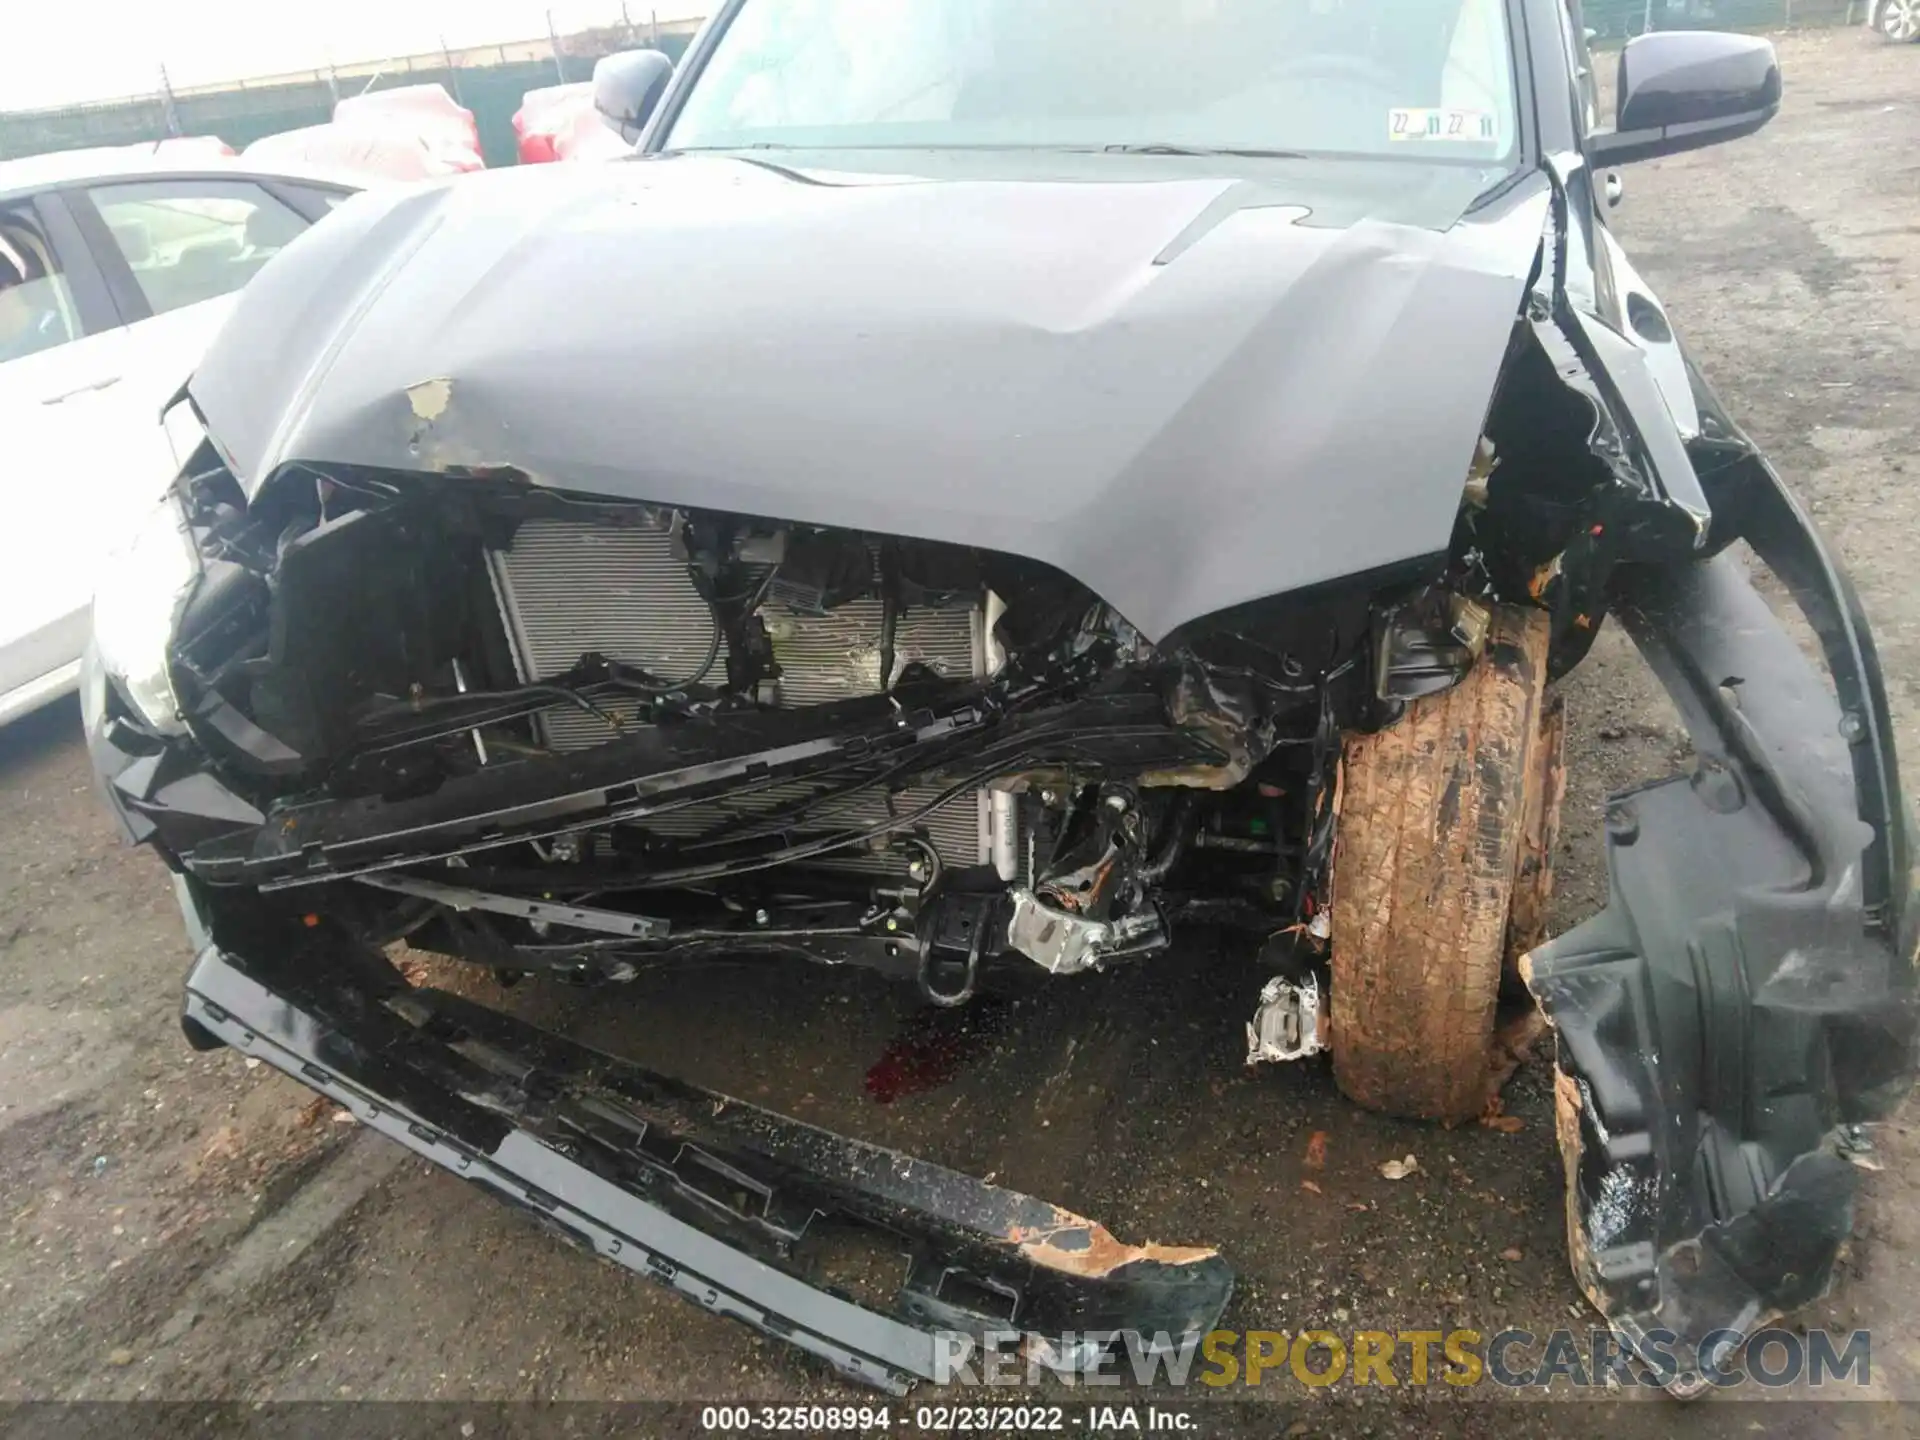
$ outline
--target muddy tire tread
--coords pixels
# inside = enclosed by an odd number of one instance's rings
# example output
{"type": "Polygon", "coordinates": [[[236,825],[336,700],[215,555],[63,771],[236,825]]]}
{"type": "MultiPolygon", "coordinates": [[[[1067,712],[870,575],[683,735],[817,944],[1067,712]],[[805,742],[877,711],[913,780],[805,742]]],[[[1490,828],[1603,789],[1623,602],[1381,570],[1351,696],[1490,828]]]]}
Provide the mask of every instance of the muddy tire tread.
{"type": "Polygon", "coordinates": [[[1496,612],[1482,660],[1456,688],[1415,703],[1399,723],[1375,734],[1349,737],[1331,897],[1333,1056],[1337,1083],[1356,1102],[1394,1115],[1457,1122],[1478,1116],[1487,1100],[1490,1049],[1528,790],[1540,737],[1549,621],[1543,613],[1504,606],[1496,612]]]}

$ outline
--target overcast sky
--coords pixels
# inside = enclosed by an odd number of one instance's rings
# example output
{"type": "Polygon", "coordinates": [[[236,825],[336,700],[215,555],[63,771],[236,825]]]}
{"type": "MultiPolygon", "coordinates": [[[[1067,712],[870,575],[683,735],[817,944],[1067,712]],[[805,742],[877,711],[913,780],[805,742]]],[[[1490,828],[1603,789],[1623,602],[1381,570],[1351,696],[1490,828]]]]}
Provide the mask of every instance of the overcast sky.
{"type": "MultiPolygon", "coordinates": [[[[163,62],[174,84],[184,86],[379,58],[427,52],[445,43],[453,48],[533,38],[546,32],[548,0],[80,0],[0,0],[0,110],[24,109],[155,91],[163,62]]],[[[561,33],[620,20],[621,0],[551,0],[554,22],[561,33]]],[[[639,26],[656,10],[661,20],[704,15],[713,0],[627,0],[627,12],[639,26]]]]}

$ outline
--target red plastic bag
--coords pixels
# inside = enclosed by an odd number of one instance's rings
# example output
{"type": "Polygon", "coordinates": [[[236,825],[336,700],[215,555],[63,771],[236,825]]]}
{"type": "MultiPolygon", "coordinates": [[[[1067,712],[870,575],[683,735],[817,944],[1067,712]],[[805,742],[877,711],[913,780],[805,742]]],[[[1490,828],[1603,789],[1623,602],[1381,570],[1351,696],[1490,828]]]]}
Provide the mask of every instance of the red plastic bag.
{"type": "Polygon", "coordinates": [[[548,118],[583,105],[591,107],[593,84],[589,81],[560,84],[526,91],[512,122],[516,137],[523,138],[534,133],[552,133],[548,118]]]}
{"type": "Polygon", "coordinates": [[[594,108],[591,81],[547,87],[527,93],[514,119],[521,164],[553,163],[557,161],[610,159],[628,153],[632,149],[607,126],[594,108]]]}
{"type": "Polygon", "coordinates": [[[630,155],[635,147],[617,133],[592,106],[588,105],[583,109],[569,113],[564,124],[552,138],[556,159],[562,161],[606,161],[630,155]]]}
{"type": "Polygon", "coordinates": [[[340,100],[335,107],[333,124],[346,129],[389,136],[418,138],[431,156],[432,174],[460,173],[484,168],[476,123],[471,112],[459,105],[441,84],[422,84],[369,92],[340,100]]]}

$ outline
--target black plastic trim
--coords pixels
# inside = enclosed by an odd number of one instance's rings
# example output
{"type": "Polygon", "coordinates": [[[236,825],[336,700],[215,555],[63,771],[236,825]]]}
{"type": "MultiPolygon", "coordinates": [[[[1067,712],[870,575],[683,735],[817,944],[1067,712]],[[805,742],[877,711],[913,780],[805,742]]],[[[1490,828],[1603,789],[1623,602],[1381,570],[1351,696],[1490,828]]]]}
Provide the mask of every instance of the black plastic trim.
{"type": "Polygon", "coordinates": [[[897,1394],[939,1374],[935,1330],[970,1335],[1008,1327],[1034,1334],[1136,1334],[1148,1345],[1194,1345],[1217,1321],[1231,1292],[1232,1271],[1214,1251],[1124,1246],[1101,1226],[1046,1202],[647,1071],[456,996],[411,988],[377,955],[322,927],[264,957],[222,949],[191,885],[180,886],[190,935],[203,943],[187,982],[181,1021],[194,1044],[221,1041],[269,1063],[419,1155],[554,1223],[602,1256],[823,1359],[845,1376],[897,1394]],[[892,1317],[817,1287],[785,1265],[816,1215],[852,1226],[909,1261],[892,1317]],[[690,1165],[762,1200],[742,1208],[719,1203],[688,1179],[690,1165]],[[1000,1296],[1006,1311],[986,1315],[965,1296],[1000,1296]]]}
{"type": "Polygon", "coordinates": [[[1743,1337],[1825,1292],[1853,1221],[1855,1124],[1887,1118],[1913,1083],[1920,1024],[1915,1002],[1910,846],[1881,673],[1851,585],[1785,487],[1757,455],[1739,497],[1745,538],[1786,584],[1817,633],[1831,673],[1832,690],[1761,596],[1735,554],[1669,567],[1625,567],[1615,575],[1616,610],[1682,713],[1697,752],[1694,772],[1613,797],[1607,823],[1611,900],[1602,914],[1530,955],[1527,980],[1557,1032],[1556,1115],[1568,1182],[1569,1245],[1576,1278],[1626,1342],[1677,1359],[1671,1390],[1699,1392],[1743,1337]]]}

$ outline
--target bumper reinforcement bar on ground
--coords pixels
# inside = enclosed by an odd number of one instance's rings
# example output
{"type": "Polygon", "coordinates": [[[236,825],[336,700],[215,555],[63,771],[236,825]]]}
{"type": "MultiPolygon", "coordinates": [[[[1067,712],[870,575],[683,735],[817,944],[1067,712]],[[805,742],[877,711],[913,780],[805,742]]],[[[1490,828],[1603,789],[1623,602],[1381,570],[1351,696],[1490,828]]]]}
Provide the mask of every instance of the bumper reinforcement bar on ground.
{"type": "MultiPolygon", "coordinates": [[[[1040,1200],[649,1072],[454,995],[411,987],[378,955],[322,930],[287,946],[278,962],[244,959],[213,942],[184,886],[190,925],[204,942],[187,982],[183,1020],[196,1045],[223,1042],[276,1067],[419,1155],[529,1211],[602,1256],[823,1359],[845,1376],[897,1394],[939,1374],[940,1333],[1133,1334],[1148,1348],[1189,1346],[1215,1324],[1232,1289],[1232,1271],[1213,1250],[1124,1245],[1100,1225],[1040,1200]],[[801,1274],[821,1230],[904,1265],[904,1278],[858,1300],[801,1274]]],[[[963,1358],[965,1342],[945,1341],[946,1356],[963,1358]]]]}

